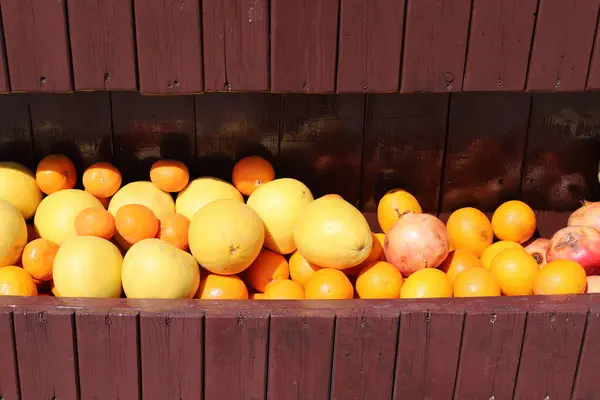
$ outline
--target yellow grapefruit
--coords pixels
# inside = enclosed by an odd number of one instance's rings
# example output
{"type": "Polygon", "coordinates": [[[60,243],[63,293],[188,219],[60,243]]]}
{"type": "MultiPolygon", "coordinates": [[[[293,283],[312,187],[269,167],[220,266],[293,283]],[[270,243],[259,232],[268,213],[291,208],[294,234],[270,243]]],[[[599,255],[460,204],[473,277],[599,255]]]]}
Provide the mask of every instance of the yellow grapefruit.
{"type": "Polygon", "coordinates": [[[16,207],[21,213],[24,219],[27,220],[33,216],[42,199],[43,195],[41,191],[37,186],[34,174],[27,168],[20,164],[12,162],[0,162],[0,199],[6,200],[16,207]]]}
{"type": "Polygon", "coordinates": [[[388,190],[378,204],[377,213],[378,221],[383,232],[387,233],[391,228],[400,218],[403,214],[411,212],[414,213],[421,213],[422,209],[417,199],[412,194],[400,189],[388,190]]]}
{"type": "Polygon", "coordinates": [[[24,248],[27,242],[27,228],[23,217],[17,208],[7,201],[0,199],[0,267],[12,265],[19,261],[24,248]]]}
{"type": "Polygon", "coordinates": [[[191,220],[197,211],[212,201],[224,199],[230,199],[238,201],[240,203],[244,203],[243,195],[231,184],[218,178],[212,177],[200,177],[190,182],[182,191],[178,193],[176,200],[176,212],[183,215],[191,220]]]}
{"type": "Polygon", "coordinates": [[[173,199],[171,195],[158,189],[152,182],[146,181],[140,181],[127,184],[117,191],[110,201],[108,211],[115,217],[118,209],[125,205],[132,204],[137,204],[145,206],[153,212],[159,220],[164,216],[175,212],[175,207],[173,199]]]}

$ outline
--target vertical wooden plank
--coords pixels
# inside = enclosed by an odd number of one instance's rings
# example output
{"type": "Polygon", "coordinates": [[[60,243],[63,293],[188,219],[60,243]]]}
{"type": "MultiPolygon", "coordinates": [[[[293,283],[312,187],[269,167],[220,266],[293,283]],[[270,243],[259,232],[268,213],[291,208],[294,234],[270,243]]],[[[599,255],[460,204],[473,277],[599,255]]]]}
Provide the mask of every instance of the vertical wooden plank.
{"type": "Polygon", "coordinates": [[[31,166],[33,159],[33,155],[32,138],[29,111],[29,96],[21,94],[14,94],[12,95],[0,96],[0,109],[4,111],[0,115],[0,159],[5,160],[16,161],[31,166]]]}
{"type": "Polygon", "coordinates": [[[590,302],[588,318],[582,346],[580,353],[579,363],[577,369],[577,373],[571,398],[575,400],[591,400],[600,397],[600,385],[598,385],[598,372],[600,369],[600,341],[597,340],[600,335],[600,306],[590,302]]]}
{"type": "Polygon", "coordinates": [[[600,93],[562,93],[560,94],[534,94],[526,154],[522,193],[523,199],[535,209],[545,209],[571,211],[580,206],[581,200],[597,198],[600,193],[597,177],[598,171],[598,148],[600,148],[600,93]]]}
{"type": "Polygon", "coordinates": [[[541,303],[534,306],[528,314],[514,398],[535,400],[552,399],[566,399],[570,397],[573,384],[589,308],[582,305],[554,304],[541,303]]]}
{"type": "Polygon", "coordinates": [[[312,310],[293,309],[274,312],[270,318],[269,341],[268,379],[267,398],[272,399],[301,400],[305,399],[326,400],[330,398],[330,379],[332,368],[335,312],[327,310],[312,310]]]}
{"type": "Polygon", "coordinates": [[[389,92],[398,90],[400,67],[405,0],[341,0],[340,17],[340,27],[338,57],[337,92],[389,92]]]}
{"type": "Polygon", "coordinates": [[[209,93],[196,96],[195,101],[196,131],[196,152],[198,156],[197,170],[199,174],[219,177],[226,180],[230,180],[233,167],[236,160],[247,155],[259,155],[270,161],[276,166],[279,153],[279,127],[280,95],[257,93],[209,93]]]}
{"type": "Polygon", "coordinates": [[[249,308],[244,310],[236,309],[207,310],[205,317],[205,343],[204,370],[204,399],[266,399],[267,354],[269,335],[269,315],[265,311],[249,308]]]}
{"type": "Polygon", "coordinates": [[[206,90],[249,91],[265,91],[269,90],[268,71],[269,13],[268,0],[203,0],[202,5],[203,41],[204,50],[205,82],[206,90]]]}
{"type": "Polygon", "coordinates": [[[441,94],[416,94],[412,95],[385,94],[368,96],[366,132],[364,136],[363,179],[361,194],[361,209],[366,212],[375,212],[379,201],[388,189],[403,188],[415,195],[426,212],[437,212],[445,137],[449,96],[441,94]],[[408,171],[419,171],[414,174],[408,171]]]}
{"type": "Polygon", "coordinates": [[[469,21],[471,6],[471,0],[450,0],[438,1],[408,0],[405,32],[401,90],[403,93],[416,92],[433,92],[458,91],[462,90],[469,21]]]}
{"type": "Polygon", "coordinates": [[[397,310],[355,310],[347,309],[337,313],[336,320],[336,325],[331,399],[392,399],[399,323],[399,314],[397,310]]]}
{"type": "Polygon", "coordinates": [[[199,0],[134,0],[139,79],[140,91],[144,93],[198,93],[203,91],[203,70],[201,32],[200,9],[199,0]]]}
{"type": "Polygon", "coordinates": [[[467,309],[463,331],[460,358],[456,382],[454,398],[459,399],[486,399],[490,398],[503,399],[511,398],[514,390],[527,312],[523,309],[509,308],[496,309],[492,307],[485,309],[477,309],[473,307],[467,309]]]}
{"type": "Polygon", "coordinates": [[[409,399],[447,399],[452,398],[459,355],[464,316],[463,312],[453,310],[433,311],[415,309],[401,311],[394,394],[394,400],[409,399]]]}
{"type": "Polygon", "coordinates": [[[16,344],[16,349],[21,387],[21,400],[32,400],[56,398],[68,400],[73,399],[78,399],[78,383],[77,362],[74,331],[74,316],[72,311],[51,310],[46,311],[37,309],[31,310],[22,310],[16,309],[14,313],[14,321],[16,344]]]}
{"type": "Polygon", "coordinates": [[[524,89],[537,4],[537,0],[506,0],[500,1],[474,0],[473,6],[464,85],[464,90],[475,91],[494,90],[519,91],[524,89]]]}
{"type": "Polygon", "coordinates": [[[125,175],[127,180],[147,180],[150,166],[156,159],[163,158],[177,159],[187,163],[192,159],[195,153],[194,100],[193,96],[171,96],[167,97],[149,96],[143,96],[137,93],[122,93],[111,93],[112,99],[112,112],[114,132],[114,146],[115,160],[125,175]]]}
{"type": "Polygon", "coordinates": [[[140,374],[138,363],[140,358],[138,336],[138,311],[99,311],[83,309],[76,312],[76,328],[79,364],[80,394],[82,399],[141,399],[140,374]]]}
{"type": "Polygon", "coordinates": [[[94,93],[59,94],[33,94],[30,98],[31,116],[33,132],[34,153],[39,157],[52,153],[60,153],[65,154],[73,160],[78,170],[96,161],[110,159],[112,152],[112,135],[109,93],[94,93]]]}
{"type": "Polygon", "coordinates": [[[360,178],[365,100],[365,95],[346,95],[310,96],[293,94],[283,96],[282,113],[282,136],[280,148],[280,162],[282,175],[299,179],[310,188],[315,198],[330,193],[337,193],[353,204],[358,204],[360,185],[360,178]]]}
{"type": "Polygon", "coordinates": [[[16,360],[15,347],[15,340],[13,318],[11,309],[7,307],[0,308],[0,358],[3,362],[0,362],[0,396],[5,400],[17,400],[20,398],[19,379],[16,360]]]}
{"type": "Polygon", "coordinates": [[[145,400],[185,400],[202,398],[203,325],[203,316],[201,312],[176,312],[162,313],[141,311],[140,316],[140,340],[142,383],[142,395],[145,400]]]}
{"type": "Polygon", "coordinates": [[[600,29],[598,29],[598,22],[600,22],[600,10],[596,10],[596,14],[598,17],[598,21],[596,25],[596,28],[592,53],[590,63],[588,75],[586,85],[586,89],[600,89],[600,29]]]}
{"type": "Polygon", "coordinates": [[[276,92],[290,92],[323,93],[334,91],[335,81],[338,22],[338,12],[339,0],[305,0],[301,1],[271,0],[271,91],[276,92]]]}
{"type": "Polygon", "coordinates": [[[5,37],[3,25],[1,18],[0,20],[0,93],[6,93],[10,92],[10,83],[9,79],[8,66],[6,58],[6,50],[5,37]]]}
{"type": "Polygon", "coordinates": [[[442,212],[450,212],[465,206],[474,206],[486,211],[493,211],[501,202],[519,197],[521,173],[531,100],[531,96],[524,93],[462,93],[453,95],[449,119],[446,156],[444,170],[444,181],[442,185],[442,212]]]}
{"type": "Polygon", "coordinates": [[[572,91],[585,89],[598,14],[598,0],[582,0],[564,1],[540,0],[536,26],[531,54],[526,90],[572,91]]]}
{"type": "Polygon", "coordinates": [[[27,0],[1,0],[2,18],[5,37],[11,88],[15,91],[67,92],[72,90],[71,69],[68,42],[64,0],[49,1],[27,0]]]}
{"type": "Polygon", "coordinates": [[[73,65],[75,90],[137,90],[132,5],[131,0],[77,0],[68,2],[69,32],[73,65]]]}

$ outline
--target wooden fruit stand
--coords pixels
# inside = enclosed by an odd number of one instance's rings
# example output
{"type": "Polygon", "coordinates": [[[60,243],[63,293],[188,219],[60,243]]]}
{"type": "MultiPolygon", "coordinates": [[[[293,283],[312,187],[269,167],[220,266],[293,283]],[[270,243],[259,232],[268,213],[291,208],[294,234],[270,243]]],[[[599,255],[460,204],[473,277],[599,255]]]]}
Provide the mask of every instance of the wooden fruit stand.
{"type": "MultiPolygon", "coordinates": [[[[229,179],[234,161],[251,153],[271,159],[280,175],[302,179],[317,196],[335,192],[362,209],[376,232],[375,205],[387,189],[402,186],[417,196],[425,211],[444,217],[459,207],[474,206],[488,213],[505,200],[521,198],[537,211],[539,235],[547,237],[560,228],[582,199],[599,200],[600,68],[599,0],[0,0],[2,27],[0,65],[0,160],[15,160],[30,165],[51,152],[66,153],[80,168],[99,160],[113,160],[128,181],[146,177],[149,165],[159,157],[185,160],[194,176],[209,175],[229,179]]],[[[600,296],[591,294],[559,297],[366,301],[172,301],[117,299],[0,298],[0,400],[97,399],[346,399],[600,399],[600,296]]]]}

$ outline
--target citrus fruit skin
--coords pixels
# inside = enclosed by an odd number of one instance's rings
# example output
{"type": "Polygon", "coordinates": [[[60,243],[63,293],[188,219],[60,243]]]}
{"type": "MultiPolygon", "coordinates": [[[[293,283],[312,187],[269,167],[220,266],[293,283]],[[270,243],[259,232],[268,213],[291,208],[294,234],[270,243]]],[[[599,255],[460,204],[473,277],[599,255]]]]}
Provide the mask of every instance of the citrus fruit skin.
{"type": "Polygon", "coordinates": [[[0,162],[0,199],[6,200],[18,209],[25,220],[29,220],[33,216],[43,197],[42,191],[38,187],[33,172],[26,167],[18,163],[12,162],[0,162]]]}
{"type": "Polygon", "coordinates": [[[387,233],[391,228],[400,218],[404,213],[422,213],[422,209],[416,198],[411,194],[403,190],[398,189],[394,189],[387,192],[379,202],[377,209],[377,215],[379,224],[383,232],[387,233]]]}
{"type": "Polygon", "coordinates": [[[148,207],[138,204],[127,204],[119,208],[115,216],[116,238],[120,245],[128,249],[134,244],[144,239],[154,238],[157,234],[159,230],[159,220],[152,211],[148,207]]]}
{"type": "Polygon", "coordinates": [[[570,260],[557,260],[548,263],[541,268],[533,286],[533,292],[537,295],[553,295],[576,294],[580,294],[585,292],[587,283],[588,283],[585,270],[580,264],[570,260]]]}
{"type": "Polygon", "coordinates": [[[489,271],[481,267],[470,268],[460,273],[456,278],[454,282],[454,297],[486,297],[501,296],[501,289],[496,277],[489,271]]]}
{"type": "Polygon", "coordinates": [[[226,276],[209,273],[204,277],[202,279],[198,290],[194,297],[197,299],[208,299],[231,300],[247,300],[249,297],[248,289],[242,279],[235,275],[226,276]]]}
{"type": "Polygon", "coordinates": [[[299,252],[295,251],[290,257],[289,261],[290,275],[290,279],[304,286],[316,271],[322,268],[306,261],[299,252]]]}
{"type": "Polygon", "coordinates": [[[244,203],[244,199],[240,192],[231,184],[218,178],[212,177],[201,177],[191,181],[183,190],[178,193],[175,204],[177,213],[183,215],[191,221],[196,213],[204,206],[216,200],[229,199],[234,200],[240,203],[244,203]]]}
{"type": "Polygon", "coordinates": [[[53,272],[53,281],[57,291],[61,297],[75,297],[118,298],[121,294],[121,274],[123,258],[118,248],[112,243],[102,238],[91,236],[75,236],[64,243],[59,249],[54,259],[53,272]]]}
{"type": "Polygon", "coordinates": [[[109,240],[113,238],[115,231],[115,219],[109,212],[101,208],[93,207],[81,211],[77,216],[75,220],[75,225],[76,233],[80,236],[97,236],[109,240]]]}
{"type": "Polygon", "coordinates": [[[189,172],[187,167],[183,162],[172,160],[157,160],[151,167],[150,174],[151,182],[161,190],[167,192],[179,192],[185,188],[189,181],[189,172]]]}
{"type": "Polygon", "coordinates": [[[460,249],[455,249],[450,252],[439,268],[441,271],[445,272],[452,282],[454,282],[457,276],[464,271],[471,268],[477,268],[482,267],[480,259],[473,253],[469,251],[460,249]]]}
{"type": "Polygon", "coordinates": [[[359,274],[356,281],[356,291],[361,299],[375,299],[398,298],[400,297],[401,288],[403,284],[403,278],[400,272],[392,265],[384,261],[374,261],[364,267],[359,274]]]}
{"type": "Polygon", "coordinates": [[[272,165],[264,158],[257,156],[250,156],[240,159],[235,165],[232,172],[232,181],[235,187],[244,195],[249,196],[259,187],[275,179],[275,171],[272,165]]]}
{"type": "Polygon", "coordinates": [[[30,242],[25,246],[22,257],[22,267],[35,279],[44,282],[52,279],[52,275],[54,259],[59,248],[56,244],[45,239],[40,238],[30,242]]]}
{"type": "Polygon", "coordinates": [[[586,281],[587,279],[587,284],[585,293],[600,293],[600,276],[587,276],[586,281]]]}
{"type": "Polygon", "coordinates": [[[431,268],[425,268],[415,272],[406,279],[401,287],[400,298],[445,298],[452,297],[453,293],[452,283],[449,277],[443,272],[437,269],[431,268]]]}
{"type": "Polygon", "coordinates": [[[120,171],[113,165],[107,162],[100,162],[93,164],[85,170],[82,179],[83,186],[87,192],[98,198],[104,199],[109,198],[115,194],[120,188],[122,181],[122,177],[120,171]]]}
{"type": "Polygon", "coordinates": [[[190,221],[185,216],[175,213],[164,215],[160,222],[160,227],[158,235],[158,238],[172,244],[178,248],[187,251],[189,248],[188,236],[190,221]]]}
{"type": "Polygon", "coordinates": [[[305,298],[304,288],[299,284],[293,281],[286,279],[280,279],[271,282],[265,286],[264,299],[273,300],[300,300],[305,298]]]}
{"type": "Polygon", "coordinates": [[[491,245],[494,237],[490,221],[484,213],[472,207],[466,207],[455,211],[451,214],[447,222],[447,226],[448,236],[451,248],[470,251],[479,257],[487,247],[491,245]]]}
{"type": "Polygon", "coordinates": [[[499,241],[494,243],[484,250],[480,258],[483,267],[488,270],[491,270],[491,264],[494,257],[500,252],[505,249],[510,249],[508,248],[517,249],[523,249],[522,245],[516,242],[510,241],[499,241]]]}
{"type": "Polygon", "coordinates": [[[37,296],[38,292],[34,280],[28,272],[17,266],[11,265],[0,268],[0,296],[37,296]]]}
{"type": "Polygon", "coordinates": [[[270,282],[281,279],[289,279],[289,265],[287,261],[282,255],[267,249],[262,249],[257,257],[244,273],[247,283],[258,292],[266,292],[266,287],[270,282]]]}
{"type": "Polygon", "coordinates": [[[0,267],[11,265],[15,265],[21,258],[22,253],[27,241],[27,227],[21,213],[18,209],[9,202],[5,200],[0,200],[0,267]]]}
{"type": "Polygon", "coordinates": [[[533,294],[533,284],[539,272],[539,268],[535,259],[523,249],[508,248],[503,250],[496,255],[492,261],[491,266],[491,271],[499,283],[501,288],[502,294],[509,296],[523,296],[533,294]]]}
{"type": "Polygon", "coordinates": [[[140,181],[136,182],[132,182],[119,189],[111,199],[107,210],[115,217],[118,211],[122,206],[130,204],[137,204],[142,205],[152,210],[156,217],[160,219],[165,215],[175,212],[175,204],[171,195],[157,188],[152,182],[146,181],[140,181]]]}
{"type": "Polygon", "coordinates": [[[41,191],[48,195],[61,190],[71,189],[75,186],[76,180],[76,170],[72,161],[64,155],[60,154],[52,154],[43,158],[37,166],[36,175],[36,182],[41,191]]]}
{"type": "Polygon", "coordinates": [[[512,200],[504,203],[497,208],[492,217],[492,226],[494,233],[498,239],[513,241],[519,243],[524,243],[532,237],[536,228],[536,217],[534,211],[524,202],[516,200],[512,200]]]}
{"type": "Polygon", "coordinates": [[[322,268],[314,273],[305,286],[305,295],[306,299],[323,299],[327,300],[344,299],[352,299],[354,295],[354,289],[348,277],[340,270],[326,268],[322,268]]]}

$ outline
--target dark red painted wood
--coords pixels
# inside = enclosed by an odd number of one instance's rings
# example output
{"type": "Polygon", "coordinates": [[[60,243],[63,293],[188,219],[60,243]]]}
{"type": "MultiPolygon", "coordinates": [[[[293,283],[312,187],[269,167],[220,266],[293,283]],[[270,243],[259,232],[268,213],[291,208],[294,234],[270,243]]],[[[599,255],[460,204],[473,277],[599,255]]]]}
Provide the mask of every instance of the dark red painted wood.
{"type": "Polygon", "coordinates": [[[536,212],[537,232],[540,237],[545,238],[549,238],[560,229],[564,228],[567,224],[571,211],[551,211],[537,210],[536,212]]]}
{"type": "Polygon", "coordinates": [[[48,1],[28,0],[1,0],[2,17],[10,78],[11,91],[18,91],[67,92],[73,90],[67,32],[67,23],[65,15],[65,0],[48,1]]]}
{"type": "Polygon", "coordinates": [[[39,309],[23,310],[17,308],[14,312],[14,324],[21,394],[21,400],[32,400],[56,398],[65,400],[78,399],[78,385],[77,362],[74,332],[74,316],[73,311],[52,309],[47,310],[39,309]]]}
{"type": "Polygon", "coordinates": [[[13,316],[10,308],[2,307],[0,310],[0,358],[3,362],[0,362],[0,396],[5,400],[18,400],[20,395],[19,384],[19,379],[17,369],[15,350],[15,342],[13,316]]]}
{"type": "Polygon", "coordinates": [[[521,399],[541,400],[546,399],[568,399],[571,393],[588,313],[587,306],[564,305],[560,306],[542,303],[533,307],[528,313],[514,398],[521,399]]]}
{"type": "Polygon", "coordinates": [[[508,91],[519,91],[524,90],[536,10],[537,0],[506,0],[500,1],[474,0],[473,5],[464,86],[464,90],[477,91],[503,90],[508,91]]]}
{"type": "Polygon", "coordinates": [[[269,333],[269,313],[249,307],[245,310],[233,309],[207,310],[205,317],[205,333],[204,340],[206,344],[204,359],[204,399],[266,399],[267,349],[269,333]]]}
{"type": "Polygon", "coordinates": [[[454,398],[461,399],[507,399],[511,398],[514,390],[527,312],[517,308],[500,308],[488,307],[481,309],[470,307],[466,313],[461,346],[460,361],[457,374],[454,398]]]}
{"type": "Polygon", "coordinates": [[[80,393],[82,399],[141,399],[140,374],[138,364],[140,359],[138,337],[138,312],[132,309],[114,310],[107,309],[97,310],[88,308],[76,311],[76,328],[79,365],[80,393]]]}
{"type": "Polygon", "coordinates": [[[0,18],[0,93],[5,93],[10,92],[10,83],[9,78],[8,67],[6,57],[6,50],[5,39],[2,20],[0,18]]]}
{"type": "Polygon", "coordinates": [[[29,166],[33,168],[32,162],[33,154],[31,129],[29,111],[29,99],[27,95],[20,94],[12,95],[0,96],[0,109],[4,111],[0,115],[0,160],[7,160],[19,162],[29,166]]]}
{"type": "Polygon", "coordinates": [[[486,211],[492,211],[504,201],[519,197],[521,173],[527,130],[527,126],[532,96],[524,93],[460,93],[452,96],[448,129],[447,146],[442,187],[442,202],[441,211],[450,212],[465,206],[474,206],[486,211]]]}
{"type": "Polygon", "coordinates": [[[302,400],[304,399],[329,400],[334,334],[335,313],[329,310],[309,311],[299,307],[294,310],[276,311],[271,314],[269,333],[269,353],[268,387],[267,396],[268,400],[277,399],[302,400]]]}
{"type": "Polygon", "coordinates": [[[597,150],[600,146],[600,114],[598,110],[600,93],[565,93],[563,94],[542,94],[534,95],[525,161],[522,194],[524,200],[535,209],[545,209],[571,211],[579,207],[582,199],[597,199],[600,192],[598,181],[598,154],[597,150]]]}
{"type": "Polygon", "coordinates": [[[591,400],[600,397],[600,386],[598,383],[598,370],[600,370],[600,342],[598,338],[600,334],[600,305],[596,304],[590,304],[588,318],[582,346],[580,353],[578,367],[572,394],[572,399],[577,400],[591,400]]]}
{"type": "MultiPolygon", "coordinates": [[[[586,89],[600,89],[600,31],[598,28],[598,22],[597,22],[592,54],[591,57],[588,75],[586,85],[586,89]]],[[[596,14],[598,15],[598,20],[600,23],[600,10],[598,10],[596,14]]]]}
{"type": "Polygon", "coordinates": [[[573,91],[578,90],[585,90],[597,19],[599,4],[598,0],[580,0],[566,1],[540,0],[527,80],[527,90],[573,91]]]}
{"type": "Polygon", "coordinates": [[[169,400],[170,399],[179,400],[198,399],[202,398],[203,329],[203,318],[201,312],[172,312],[168,313],[154,312],[140,312],[140,339],[142,386],[142,393],[143,399],[169,400]]]}
{"type": "Polygon", "coordinates": [[[417,309],[402,310],[400,318],[399,338],[397,354],[396,375],[394,387],[394,399],[445,399],[452,398],[456,376],[463,324],[464,312],[459,308],[429,311],[424,306],[417,309]]]}
{"type": "Polygon", "coordinates": [[[371,311],[345,310],[337,313],[336,322],[335,344],[333,358],[332,387],[331,399],[392,399],[395,367],[399,321],[399,312],[395,310],[371,311]]]}
{"type": "Polygon", "coordinates": [[[330,193],[337,193],[353,204],[358,204],[360,188],[360,174],[362,150],[365,96],[361,95],[344,95],[310,96],[294,94],[282,96],[282,135],[280,149],[280,168],[281,176],[293,177],[302,181],[310,188],[315,198],[330,193]]]}
{"type": "Polygon", "coordinates": [[[335,87],[336,57],[337,45],[339,0],[305,0],[301,1],[271,0],[271,70],[271,91],[276,92],[291,92],[322,93],[333,92],[335,87]]]}
{"type": "Polygon", "coordinates": [[[198,93],[203,91],[203,68],[201,34],[200,7],[198,0],[134,0],[139,80],[140,92],[152,94],[163,93],[198,93]]]}
{"type": "Polygon", "coordinates": [[[352,92],[389,92],[398,90],[401,54],[405,0],[341,0],[340,16],[337,85],[337,93],[352,92]]]}
{"type": "Polygon", "coordinates": [[[432,95],[418,94],[410,95],[386,94],[368,96],[366,129],[364,137],[364,147],[362,169],[361,210],[368,212],[375,212],[379,201],[388,190],[396,188],[404,188],[415,195],[426,212],[437,212],[446,126],[449,96],[441,94],[432,95]]]}
{"type": "Polygon", "coordinates": [[[415,92],[433,92],[456,91],[462,90],[469,21],[471,6],[471,0],[454,0],[436,1],[408,0],[407,10],[401,85],[402,93],[415,92]]]}
{"type": "Polygon", "coordinates": [[[69,29],[74,78],[76,90],[137,90],[137,85],[133,23],[132,4],[131,0],[77,0],[68,2],[69,29]]]}
{"type": "Polygon", "coordinates": [[[269,90],[268,67],[269,21],[269,7],[268,0],[203,0],[202,5],[203,37],[204,52],[205,82],[206,90],[242,91],[246,90],[265,91],[269,90]]]}

